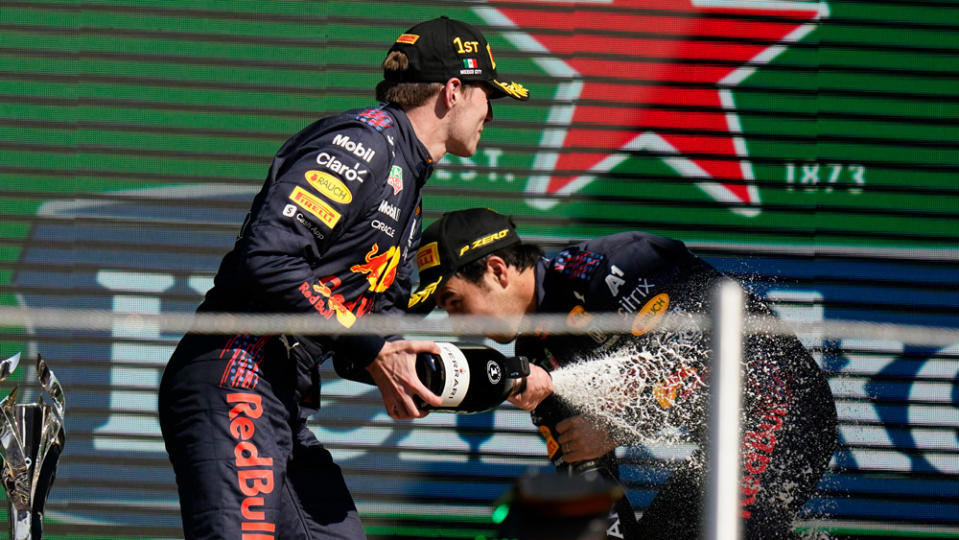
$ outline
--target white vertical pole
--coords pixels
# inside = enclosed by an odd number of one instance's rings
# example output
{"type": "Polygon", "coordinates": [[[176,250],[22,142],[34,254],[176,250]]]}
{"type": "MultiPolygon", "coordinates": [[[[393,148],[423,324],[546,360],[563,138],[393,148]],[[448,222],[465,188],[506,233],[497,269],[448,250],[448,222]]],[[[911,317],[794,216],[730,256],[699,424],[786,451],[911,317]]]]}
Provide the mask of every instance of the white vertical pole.
{"type": "Polygon", "coordinates": [[[741,463],[740,453],[741,437],[740,417],[742,386],[742,375],[744,299],[743,291],[735,281],[729,279],[721,281],[713,292],[712,329],[712,355],[710,383],[708,470],[706,491],[704,528],[702,538],[706,540],[735,540],[741,538],[741,531],[739,515],[741,463]]]}

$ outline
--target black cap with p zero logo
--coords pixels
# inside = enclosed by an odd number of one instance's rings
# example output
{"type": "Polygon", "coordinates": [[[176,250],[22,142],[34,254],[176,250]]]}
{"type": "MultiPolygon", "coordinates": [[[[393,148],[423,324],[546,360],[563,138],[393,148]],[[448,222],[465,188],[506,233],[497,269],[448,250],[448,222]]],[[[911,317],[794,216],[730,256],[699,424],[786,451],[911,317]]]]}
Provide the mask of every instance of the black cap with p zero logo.
{"type": "Polygon", "coordinates": [[[498,80],[495,62],[491,48],[481,32],[470,24],[443,16],[415,25],[400,36],[388,52],[399,51],[405,54],[409,60],[409,67],[403,71],[384,70],[384,78],[389,81],[402,82],[436,82],[443,83],[454,77],[466,82],[485,82],[493,91],[492,98],[508,96],[520,100],[528,100],[529,91],[518,83],[498,80]]]}
{"type": "Polygon", "coordinates": [[[438,287],[465,265],[505,247],[522,243],[511,218],[485,208],[475,208],[446,213],[423,232],[420,247],[417,252],[417,261],[420,283],[415,293],[410,296],[409,311],[420,312],[429,311],[435,306],[434,294],[438,287]]]}

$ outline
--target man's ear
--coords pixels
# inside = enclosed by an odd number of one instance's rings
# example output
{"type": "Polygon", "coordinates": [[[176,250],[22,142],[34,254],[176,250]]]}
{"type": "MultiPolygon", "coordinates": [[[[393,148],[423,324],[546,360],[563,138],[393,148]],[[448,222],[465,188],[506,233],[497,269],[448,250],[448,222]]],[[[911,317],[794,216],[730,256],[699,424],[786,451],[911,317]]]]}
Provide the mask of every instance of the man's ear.
{"type": "Polygon", "coordinates": [[[446,109],[451,109],[462,97],[464,85],[459,79],[454,77],[447,81],[442,91],[442,95],[446,109]]]}
{"type": "Polygon", "coordinates": [[[487,271],[502,287],[508,286],[510,278],[508,270],[508,265],[503,258],[492,254],[486,261],[487,271]]]}

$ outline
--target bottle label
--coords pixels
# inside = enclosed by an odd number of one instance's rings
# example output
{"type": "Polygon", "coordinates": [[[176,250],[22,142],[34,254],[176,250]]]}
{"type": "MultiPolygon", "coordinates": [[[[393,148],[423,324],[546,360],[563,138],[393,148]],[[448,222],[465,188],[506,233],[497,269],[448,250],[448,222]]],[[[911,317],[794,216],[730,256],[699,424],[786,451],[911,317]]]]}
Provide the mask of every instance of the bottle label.
{"type": "Polygon", "coordinates": [[[493,386],[498,385],[502,378],[502,370],[499,364],[493,360],[489,360],[486,365],[486,371],[488,379],[493,386]]]}
{"type": "Polygon", "coordinates": [[[554,456],[558,457],[557,454],[560,449],[560,446],[553,436],[551,430],[546,426],[539,426],[539,430],[546,442],[548,459],[554,460],[554,456]]]}
{"type": "Polygon", "coordinates": [[[441,407],[456,407],[462,402],[470,386],[470,369],[463,352],[454,345],[444,342],[438,342],[441,352],[440,358],[444,364],[445,372],[444,388],[441,394],[443,401],[441,407]]]}

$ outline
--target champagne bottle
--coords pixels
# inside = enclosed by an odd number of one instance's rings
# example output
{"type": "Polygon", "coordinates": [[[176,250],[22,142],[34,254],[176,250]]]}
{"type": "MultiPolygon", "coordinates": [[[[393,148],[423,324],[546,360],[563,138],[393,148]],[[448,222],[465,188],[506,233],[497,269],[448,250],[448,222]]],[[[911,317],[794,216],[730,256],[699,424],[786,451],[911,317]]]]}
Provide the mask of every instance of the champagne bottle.
{"type": "Polygon", "coordinates": [[[572,463],[565,459],[563,448],[557,440],[559,436],[556,426],[561,421],[574,416],[578,414],[566,401],[556,395],[552,394],[544,399],[531,414],[532,420],[546,443],[548,457],[553,465],[560,471],[571,475],[576,474],[583,474],[593,471],[597,471],[603,469],[602,457],[598,460],[591,460],[572,463]]]}
{"type": "MultiPolygon", "coordinates": [[[[559,434],[555,426],[563,420],[579,414],[560,397],[553,394],[544,399],[532,413],[532,420],[546,441],[548,457],[560,474],[571,476],[601,477],[617,486],[625,493],[626,489],[620,480],[615,452],[611,452],[599,458],[576,462],[569,462],[565,458],[562,446],[558,441],[559,434]]],[[[608,518],[607,537],[628,538],[637,538],[641,536],[634,511],[628,498],[624,496],[615,501],[608,518]],[[608,534],[616,530],[618,534],[608,534]]]]}
{"type": "Polygon", "coordinates": [[[423,384],[433,392],[443,398],[443,403],[438,408],[425,403],[417,396],[413,397],[417,406],[424,410],[464,413],[476,413],[490,410],[501,404],[515,391],[520,391],[525,384],[525,379],[529,374],[529,366],[526,357],[507,357],[495,349],[477,343],[460,343],[438,342],[441,352],[440,356],[423,352],[417,356],[416,372],[423,384]]]}

